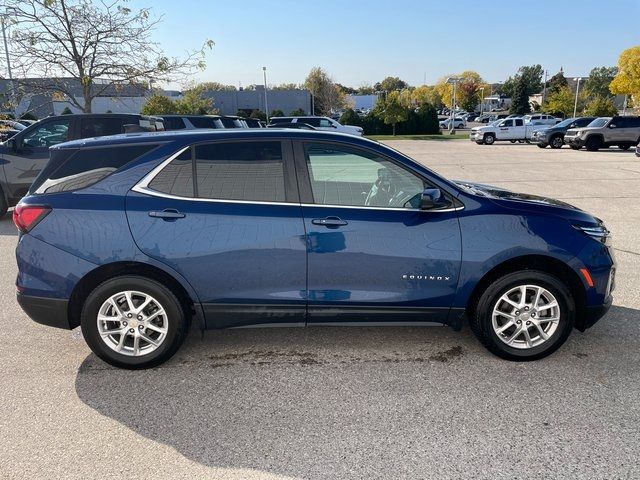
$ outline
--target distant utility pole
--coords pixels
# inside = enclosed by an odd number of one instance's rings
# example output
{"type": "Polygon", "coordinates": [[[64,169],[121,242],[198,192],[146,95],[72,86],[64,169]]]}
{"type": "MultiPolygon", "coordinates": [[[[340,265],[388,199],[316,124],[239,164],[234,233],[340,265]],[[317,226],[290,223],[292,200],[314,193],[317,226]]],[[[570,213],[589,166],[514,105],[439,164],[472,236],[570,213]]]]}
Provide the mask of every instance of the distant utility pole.
{"type": "Polygon", "coordinates": [[[456,98],[456,89],[457,83],[462,79],[458,77],[449,77],[446,81],[447,84],[453,84],[452,99],[452,106],[451,110],[449,130],[450,134],[455,134],[455,120],[456,98]]]}
{"type": "Polygon", "coordinates": [[[574,81],[578,82],[577,83],[576,88],[576,92],[575,99],[573,116],[574,118],[576,117],[577,109],[578,98],[580,85],[581,77],[574,78],[574,81]]]}
{"type": "Polygon", "coordinates": [[[544,84],[543,88],[541,104],[541,109],[544,104],[545,99],[546,95],[547,81],[548,74],[548,70],[545,70],[544,84]]]}
{"type": "Polygon", "coordinates": [[[269,123],[269,117],[267,99],[267,85],[266,68],[267,67],[263,66],[264,84],[264,95],[265,111],[266,115],[267,123],[269,123]]]}

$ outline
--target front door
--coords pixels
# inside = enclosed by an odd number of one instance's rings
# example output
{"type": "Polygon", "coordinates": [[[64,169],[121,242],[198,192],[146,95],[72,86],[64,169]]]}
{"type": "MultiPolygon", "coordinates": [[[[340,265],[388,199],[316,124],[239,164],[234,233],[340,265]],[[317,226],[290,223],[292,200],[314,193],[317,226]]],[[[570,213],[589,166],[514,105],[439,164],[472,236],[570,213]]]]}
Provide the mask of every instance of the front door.
{"type": "Polygon", "coordinates": [[[1,147],[2,158],[0,162],[3,166],[8,187],[7,195],[12,198],[17,199],[25,195],[29,187],[49,160],[49,147],[65,141],[69,138],[71,119],[59,118],[54,120],[43,120],[19,133],[1,147]]]}
{"type": "Polygon", "coordinates": [[[291,147],[290,142],[270,139],[262,141],[234,141],[199,144],[186,149],[156,174],[144,179],[127,197],[127,214],[135,242],[144,253],[167,265],[182,275],[195,289],[203,308],[208,329],[255,324],[283,323],[304,324],[306,303],[306,242],[293,168],[289,166],[291,147]]]}
{"type": "Polygon", "coordinates": [[[509,140],[517,138],[515,134],[514,127],[514,119],[504,119],[498,126],[497,134],[496,139],[501,140],[509,140]]]}
{"type": "Polygon", "coordinates": [[[421,194],[426,186],[431,186],[429,180],[375,151],[357,148],[335,142],[309,142],[296,144],[296,160],[304,220],[307,232],[308,266],[308,322],[313,323],[328,323],[336,321],[371,322],[445,321],[456,290],[461,258],[461,240],[457,213],[454,208],[443,211],[422,211],[418,208],[421,194]]]}

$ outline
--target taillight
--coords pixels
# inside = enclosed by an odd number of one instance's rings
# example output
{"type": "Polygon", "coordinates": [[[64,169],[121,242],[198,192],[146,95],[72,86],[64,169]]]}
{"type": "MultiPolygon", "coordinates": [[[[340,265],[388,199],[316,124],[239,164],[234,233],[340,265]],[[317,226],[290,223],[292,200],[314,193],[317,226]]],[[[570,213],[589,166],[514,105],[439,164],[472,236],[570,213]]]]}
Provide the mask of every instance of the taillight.
{"type": "Polygon", "coordinates": [[[50,207],[39,205],[34,205],[18,204],[15,208],[13,214],[13,221],[17,228],[23,233],[27,233],[31,230],[51,211],[50,207]]]}

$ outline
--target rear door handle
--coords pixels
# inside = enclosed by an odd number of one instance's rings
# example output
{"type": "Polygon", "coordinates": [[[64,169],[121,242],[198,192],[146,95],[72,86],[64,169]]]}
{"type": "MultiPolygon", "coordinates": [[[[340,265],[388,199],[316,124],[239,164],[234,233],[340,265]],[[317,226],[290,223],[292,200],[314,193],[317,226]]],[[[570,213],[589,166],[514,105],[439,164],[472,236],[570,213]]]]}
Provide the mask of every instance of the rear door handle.
{"type": "Polygon", "coordinates": [[[316,225],[320,225],[328,227],[346,226],[348,222],[343,220],[338,217],[331,216],[326,218],[318,219],[313,219],[312,224],[316,225]]]}
{"type": "Polygon", "coordinates": [[[151,211],[147,214],[151,217],[156,218],[160,218],[166,220],[174,220],[186,217],[186,214],[182,213],[175,209],[166,209],[162,211],[151,211]]]}

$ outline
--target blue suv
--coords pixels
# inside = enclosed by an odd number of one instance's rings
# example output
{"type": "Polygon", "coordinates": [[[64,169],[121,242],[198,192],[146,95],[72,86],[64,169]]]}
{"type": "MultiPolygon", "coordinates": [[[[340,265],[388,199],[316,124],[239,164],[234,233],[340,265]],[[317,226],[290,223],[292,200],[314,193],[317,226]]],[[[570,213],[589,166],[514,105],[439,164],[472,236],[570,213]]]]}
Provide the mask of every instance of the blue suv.
{"type": "Polygon", "coordinates": [[[566,203],[477,184],[449,181],[393,149],[362,138],[325,132],[266,129],[127,134],[64,143],[51,148],[51,158],[13,214],[21,234],[17,248],[19,304],[35,322],[70,329],[80,326],[86,341],[99,358],[121,368],[143,368],[160,364],[177,351],[192,321],[206,329],[264,325],[274,326],[404,324],[447,324],[458,330],[465,318],[481,342],[493,353],[510,360],[534,360],[550,354],[563,344],[574,327],[582,331],[594,324],[611,306],[615,267],[608,231],[600,220],[566,203]]]}

